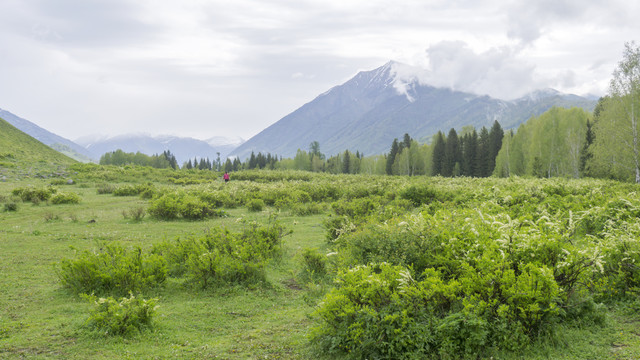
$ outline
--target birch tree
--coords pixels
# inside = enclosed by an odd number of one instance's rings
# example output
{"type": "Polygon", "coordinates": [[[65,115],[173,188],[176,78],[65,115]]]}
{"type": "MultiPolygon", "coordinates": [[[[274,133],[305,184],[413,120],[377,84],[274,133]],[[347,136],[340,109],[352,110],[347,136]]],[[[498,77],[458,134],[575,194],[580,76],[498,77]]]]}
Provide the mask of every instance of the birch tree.
{"type": "Polygon", "coordinates": [[[595,139],[593,155],[593,159],[596,168],[605,169],[609,167],[610,174],[602,174],[618,178],[634,179],[636,183],[640,183],[640,83],[640,48],[634,43],[626,43],[623,53],[623,58],[618,65],[613,74],[609,89],[609,98],[604,104],[600,118],[594,126],[595,139]]]}

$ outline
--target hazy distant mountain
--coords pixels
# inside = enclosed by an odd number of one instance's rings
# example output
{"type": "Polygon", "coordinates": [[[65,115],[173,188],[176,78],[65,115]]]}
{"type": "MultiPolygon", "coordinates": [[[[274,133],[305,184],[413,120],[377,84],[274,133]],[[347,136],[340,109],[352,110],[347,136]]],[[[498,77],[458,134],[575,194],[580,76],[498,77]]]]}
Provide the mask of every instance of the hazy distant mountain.
{"type": "Polygon", "coordinates": [[[244,160],[253,151],[293,157],[298,149],[308,150],[310,142],[318,141],[322,152],[330,156],[348,149],[368,155],[387,153],[394,138],[401,138],[405,132],[422,141],[427,141],[439,130],[446,132],[451,128],[459,129],[466,125],[490,127],[494,120],[498,120],[503,128],[513,128],[533,116],[537,116],[553,106],[568,107],[576,106],[592,111],[598,100],[572,95],[563,94],[552,89],[540,90],[513,101],[508,101],[426,85],[414,78],[408,80],[397,77],[397,69],[409,67],[392,61],[377,69],[360,72],[350,80],[325,92],[261,132],[230,153],[244,160]]]}
{"type": "Polygon", "coordinates": [[[46,130],[29,121],[19,117],[5,110],[0,109],[0,118],[2,118],[18,129],[52,148],[63,153],[68,156],[76,160],[83,162],[89,162],[94,158],[93,155],[81,146],[67,139],[46,130]]]}
{"type": "Polygon", "coordinates": [[[110,152],[120,149],[126,152],[140,152],[148,155],[159,154],[168,150],[175,156],[180,166],[189,159],[198,158],[208,158],[215,161],[218,151],[223,162],[229,153],[245,140],[238,138],[231,139],[222,137],[216,137],[206,140],[200,140],[192,138],[172,136],[168,135],[164,136],[152,136],[144,134],[127,134],[112,137],[96,136],[87,136],[76,139],[77,143],[83,146],[97,158],[108,152],[110,152]]]}

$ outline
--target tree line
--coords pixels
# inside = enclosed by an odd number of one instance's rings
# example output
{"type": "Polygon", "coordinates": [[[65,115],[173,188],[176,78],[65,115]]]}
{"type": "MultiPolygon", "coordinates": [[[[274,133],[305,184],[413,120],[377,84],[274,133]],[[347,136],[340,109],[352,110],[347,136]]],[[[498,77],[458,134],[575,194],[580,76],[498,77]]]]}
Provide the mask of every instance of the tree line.
{"type": "Polygon", "coordinates": [[[147,166],[155,168],[169,168],[178,169],[178,164],[176,158],[169,150],[165,151],[161,154],[147,155],[140,152],[132,153],[134,152],[127,153],[120,149],[112,152],[108,152],[102,155],[99,161],[99,164],[104,165],[115,165],[119,166],[130,165],[147,166]]]}

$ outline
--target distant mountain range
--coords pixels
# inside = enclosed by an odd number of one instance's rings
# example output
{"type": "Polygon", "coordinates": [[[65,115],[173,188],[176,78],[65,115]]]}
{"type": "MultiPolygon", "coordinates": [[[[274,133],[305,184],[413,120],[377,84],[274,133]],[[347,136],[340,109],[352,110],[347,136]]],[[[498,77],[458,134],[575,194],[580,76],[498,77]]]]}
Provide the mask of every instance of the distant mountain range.
{"type": "Polygon", "coordinates": [[[76,142],[93,154],[96,159],[105,153],[120,149],[126,152],[139,152],[150,155],[161,153],[168,150],[175,156],[180,166],[190,159],[199,158],[207,158],[215,160],[220,152],[220,158],[224,160],[231,151],[243,143],[245,141],[240,138],[231,139],[223,137],[215,137],[205,140],[199,140],[194,138],[173,136],[169,135],[163,136],[152,136],[144,134],[128,134],[111,137],[88,136],[76,139],[76,142]]]}
{"type": "Polygon", "coordinates": [[[298,149],[308,150],[310,142],[318,141],[322,152],[331,155],[348,150],[361,152],[366,155],[387,153],[394,138],[401,138],[405,132],[422,142],[428,142],[439,129],[446,132],[451,128],[459,129],[463,126],[488,127],[496,120],[506,129],[515,127],[533,116],[537,116],[554,106],[565,107],[578,107],[592,111],[597,102],[596,98],[564,94],[552,89],[539,90],[518,99],[509,101],[442,88],[438,88],[421,83],[417,76],[410,78],[399,78],[398,73],[399,68],[405,75],[409,66],[395,62],[390,62],[374,70],[361,72],[348,81],[327,91],[267,128],[231,152],[231,155],[245,160],[252,151],[275,154],[286,157],[293,157],[298,149]]]}
{"type": "Polygon", "coordinates": [[[213,137],[205,141],[187,137],[169,136],[154,136],[143,134],[132,134],[109,137],[105,136],[88,136],[72,141],[50,132],[27,120],[15,115],[8,111],[0,109],[0,117],[18,129],[36,139],[55,150],[81,162],[98,161],[103,154],[120,149],[126,152],[140,152],[148,155],[159,154],[168,150],[175,156],[180,165],[190,159],[199,158],[208,158],[215,160],[219,151],[221,159],[225,159],[230,152],[245,141],[240,138],[213,137]]]}

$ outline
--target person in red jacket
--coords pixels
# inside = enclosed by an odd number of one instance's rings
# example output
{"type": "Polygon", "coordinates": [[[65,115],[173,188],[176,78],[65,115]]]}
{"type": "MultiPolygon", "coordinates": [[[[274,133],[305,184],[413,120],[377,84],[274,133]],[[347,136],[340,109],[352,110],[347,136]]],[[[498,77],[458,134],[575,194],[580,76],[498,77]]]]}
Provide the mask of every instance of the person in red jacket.
{"type": "Polygon", "coordinates": [[[230,177],[228,173],[229,172],[225,172],[223,176],[223,178],[226,184],[229,181],[230,177]]]}

